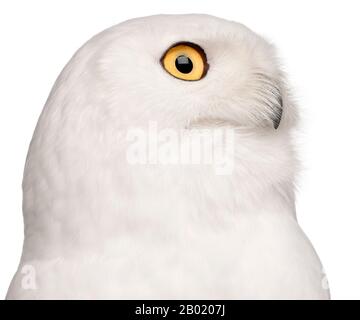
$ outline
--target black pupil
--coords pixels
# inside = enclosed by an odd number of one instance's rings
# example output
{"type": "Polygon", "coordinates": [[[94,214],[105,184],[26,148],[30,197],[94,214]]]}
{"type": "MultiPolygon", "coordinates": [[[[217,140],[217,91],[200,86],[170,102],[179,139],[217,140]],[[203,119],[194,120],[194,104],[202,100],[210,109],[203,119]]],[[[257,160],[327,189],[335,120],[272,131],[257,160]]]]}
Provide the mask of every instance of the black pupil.
{"type": "Polygon", "coordinates": [[[181,55],[176,58],[175,65],[178,71],[182,73],[187,74],[191,72],[193,68],[193,64],[191,60],[191,59],[184,55],[181,55]]]}

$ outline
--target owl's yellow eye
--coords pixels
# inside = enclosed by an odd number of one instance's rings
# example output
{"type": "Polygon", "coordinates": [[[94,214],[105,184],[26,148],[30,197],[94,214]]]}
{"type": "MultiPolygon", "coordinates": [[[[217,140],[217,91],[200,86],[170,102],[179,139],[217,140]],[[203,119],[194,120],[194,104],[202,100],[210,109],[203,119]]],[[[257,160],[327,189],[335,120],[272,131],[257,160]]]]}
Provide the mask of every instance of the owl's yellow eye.
{"type": "Polygon", "coordinates": [[[197,45],[192,43],[186,42],[182,42],[176,44],[168,49],[162,57],[161,62],[164,68],[168,73],[177,78],[182,80],[193,81],[200,80],[205,76],[209,66],[206,59],[206,55],[203,49],[197,45]]]}

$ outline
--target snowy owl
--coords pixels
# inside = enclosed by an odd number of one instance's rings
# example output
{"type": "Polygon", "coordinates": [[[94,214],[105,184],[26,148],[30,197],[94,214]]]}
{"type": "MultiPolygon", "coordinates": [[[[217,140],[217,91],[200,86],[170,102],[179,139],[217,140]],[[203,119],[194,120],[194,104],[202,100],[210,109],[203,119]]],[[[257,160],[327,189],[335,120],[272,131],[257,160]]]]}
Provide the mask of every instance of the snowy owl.
{"type": "Polygon", "coordinates": [[[58,77],[40,117],[31,142],[26,162],[23,181],[23,206],[25,234],[22,258],[7,295],[8,299],[327,299],[329,295],[322,266],[313,247],[297,223],[294,200],[294,181],[298,167],[292,141],[292,133],[296,125],[296,108],[289,95],[284,76],[279,67],[273,46],[241,24],[206,15],[160,15],[130,20],[110,28],[95,36],[79,49],[58,77]]]}

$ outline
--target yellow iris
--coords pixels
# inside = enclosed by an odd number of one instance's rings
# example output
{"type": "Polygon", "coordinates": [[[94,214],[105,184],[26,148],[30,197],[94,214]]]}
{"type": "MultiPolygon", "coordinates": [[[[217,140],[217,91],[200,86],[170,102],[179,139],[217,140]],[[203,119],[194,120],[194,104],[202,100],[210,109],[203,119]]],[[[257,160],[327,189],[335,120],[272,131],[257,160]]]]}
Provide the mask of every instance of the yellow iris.
{"type": "Polygon", "coordinates": [[[184,43],[179,43],[171,47],[166,51],[161,60],[163,66],[166,71],[173,76],[179,79],[183,80],[194,81],[199,80],[205,76],[209,66],[206,60],[206,55],[203,49],[197,45],[192,43],[182,42],[184,43]]]}

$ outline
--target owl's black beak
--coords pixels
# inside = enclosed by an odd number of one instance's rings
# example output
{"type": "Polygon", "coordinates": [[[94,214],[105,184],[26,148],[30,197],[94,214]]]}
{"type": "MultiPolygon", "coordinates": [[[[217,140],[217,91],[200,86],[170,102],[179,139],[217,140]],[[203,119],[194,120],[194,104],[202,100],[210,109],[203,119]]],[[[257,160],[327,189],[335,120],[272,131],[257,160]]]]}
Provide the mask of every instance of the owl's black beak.
{"type": "Polygon", "coordinates": [[[273,125],[275,129],[278,129],[279,126],[282,118],[283,108],[283,102],[281,96],[278,97],[278,102],[279,102],[275,109],[273,114],[271,118],[273,125]]]}

